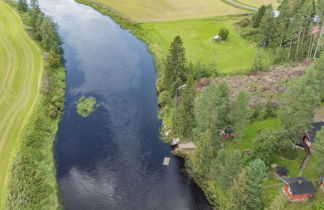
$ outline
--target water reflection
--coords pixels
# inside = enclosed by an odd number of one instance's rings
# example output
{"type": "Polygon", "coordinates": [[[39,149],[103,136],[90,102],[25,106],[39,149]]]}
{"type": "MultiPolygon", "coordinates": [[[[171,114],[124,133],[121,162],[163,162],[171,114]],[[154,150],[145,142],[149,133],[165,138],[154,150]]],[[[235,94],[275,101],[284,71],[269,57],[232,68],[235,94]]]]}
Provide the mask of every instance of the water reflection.
{"type": "Polygon", "coordinates": [[[182,161],[171,155],[169,146],[158,139],[160,122],[157,118],[158,109],[155,88],[155,79],[154,62],[145,45],[126,30],[123,30],[109,18],[88,7],[76,3],[72,0],[40,0],[40,7],[58,23],[60,33],[63,38],[67,70],[68,89],[66,99],[66,112],[61,123],[56,150],[58,169],[58,178],[63,199],[66,209],[173,209],[177,210],[186,209],[206,209],[210,208],[202,192],[189,177],[182,173],[182,161]],[[81,95],[94,96],[101,105],[95,113],[87,118],[83,118],[76,113],[75,102],[81,95]],[[171,164],[167,167],[161,166],[164,156],[171,156],[171,164]]]}

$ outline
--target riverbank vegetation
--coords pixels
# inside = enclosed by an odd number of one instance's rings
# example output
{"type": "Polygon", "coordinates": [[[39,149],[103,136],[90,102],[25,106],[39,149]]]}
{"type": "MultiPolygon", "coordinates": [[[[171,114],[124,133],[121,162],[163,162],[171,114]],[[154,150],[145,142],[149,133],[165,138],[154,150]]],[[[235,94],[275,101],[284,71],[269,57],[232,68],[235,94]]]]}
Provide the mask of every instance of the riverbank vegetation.
{"type": "MultiPolygon", "coordinates": [[[[10,20],[11,25],[13,19],[19,22],[22,29],[21,19],[30,35],[42,48],[44,52],[44,67],[39,65],[34,64],[32,68],[40,71],[41,80],[37,79],[37,74],[29,73],[29,84],[22,83],[24,89],[22,93],[26,94],[26,89],[31,81],[37,80],[36,84],[31,85],[35,88],[32,93],[39,95],[34,109],[28,117],[28,122],[24,128],[15,144],[14,155],[10,165],[10,170],[5,171],[9,177],[6,181],[5,187],[1,187],[7,196],[2,197],[1,207],[5,209],[60,209],[55,164],[53,153],[53,145],[58,127],[59,122],[63,113],[65,88],[65,72],[63,60],[63,52],[60,46],[61,41],[56,31],[56,26],[49,17],[45,16],[39,8],[37,1],[31,1],[31,7],[27,6],[26,1],[20,0],[18,3],[8,2],[12,8],[16,8],[22,19],[15,16],[10,20]],[[45,70],[41,73],[42,68],[45,70]]],[[[37,47],[40,54],[38,63],[43,64],[42,51],[37,47]]],[[[3,13],[14,10],[7,6],[3,13]]],[[[16,120],[15,123],[21,126],[21,120],[16,120]]],[[[29,52],[21,56],[32,55],[29,52]]],[[[33,60],[28,59],[28,64],[33,60]]],[[[25,94],[23,98],[29,98],[25,94]]],[[[22,103],[14,101],[19,105],[22,103]]],[[[11,27],[6,27],[6,31],[11,27]]],[[[20,41],[19,44],[25,45],[20,41]]],[[[25,32],[19,32],[25,34],[25,32]]]]}
{"type": "Polygon", "coordinates": [[[90,97],[87,98],[83,96],[79,98],[78,102],[76,102],[77,108],[77,112],[83,117],[87,117],[95,111],[95,108],[99,106],[99,104],[97,104],[96,98],[90,97]]]}
{"type": "MultiPolygon", "coordinates": [[[[162,135],[166,141],[179,138],[183,141],[192,141],[199,148],[191,153],[178,153],[186,158],[187,170],[204,190],[211,203],[218,209],[274,209],[278,208],[293,209],[300,208],[311,209],[324,200],[323,193],[318,193],[314,201],[299,204],[287,202],[286,197],[281,196],[282,182],[274,176],[273,163],[290,169],[289,175],[296,177],[302,174],[315,183],[322,174],[312,169],[318,163],[318,157],[313,156],[306,169],[300,171],[300,166],[305,156],[305,151],[292,148],[292,143],[299,143],[301,135],[310,129],[314,116],[314,109],[320,103],[323,87],[323,56],[319,58],[322,51],[323,1],[284,0],[279,9],[279,13],[274,11],[272,6],[262,6],[254,16],[214,18],[195,20],[180,20],[171,22],[154,22],[131,25],[134,33],[150,45],[150,50],[157,56],[158,73],[157,90],[159,91],[160,117],[163,121],[162,135]],[[290,86],[281,87],[281,81],[276,84],[281,93],[274,96],[269,93],[268,98],[276,97],[278,103],[267,103],[263,106],[250,106],[249,89],[240,91],[233,98],[231,88],[226,82],[214,82],[223,73],[246,73],[256,71],[267,71],[270,64],[289,64],[302,61],[315,62],[302,76],[294,81],[284,82],[290,86]],[[228,28],[230,33],[228,40],[219,42],[212,40],[222,26],[228,28]],[[243,59],[239,61],[234,60],[241,55],[243,59]]],[[[118,5],[109,5],[113,10],[101,3],[95,5],[97,1],[79,0],[96,7],[100,11],[113,17],[127,28],[127,15],[118,12],[118,5]]],[[[267,89],[262,89],[263,94],[268,94],[267,89]]],[[[322,151],[315,144],[315,150],[322,151]]],[[[185,15],[178,18],[188,19],[185,15]]],[[[129,12],[129,16],[137,16],[129,12]]]]}

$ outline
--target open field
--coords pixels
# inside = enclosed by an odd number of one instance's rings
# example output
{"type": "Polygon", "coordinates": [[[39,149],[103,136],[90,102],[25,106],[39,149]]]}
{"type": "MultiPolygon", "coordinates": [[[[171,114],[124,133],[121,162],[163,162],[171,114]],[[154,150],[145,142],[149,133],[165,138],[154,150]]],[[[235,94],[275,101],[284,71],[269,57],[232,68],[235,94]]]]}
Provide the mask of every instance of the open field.
{"type": "Polygon", "coordinates": [[[277,8],[279,5],[278,0],[235,0],[238,2],[251,6],[258,8],[263,5],[273,4],[271,5],[275,8],[277,8]]]}
{"type": "Polygon", "coordinates": [[[2,209],[4,196],[6,195],[5,188],[9,173],[8,174],[10,163],[19,145],[22,132],[30,117],[39,98],[40,81],[43,69],[42,51],[37,45],[28,35],[25,31],[21,20],[17,13],[6,4],[0,1],[0,90],[0,176],[0,209],[2,209]]]}
{"type": "Polygon", "coordinates": [[[196,18],[232,15],[245,14],[250,12],[245,10],[233,7],[225,3],[221,0],[158,0],[154,1],[150,0],[134,0],[130,1],[126,0],[86,0],[87,3],[93,4],[98,4],[103,7],[109,8],[115,13],[133,22],[143,23],[144,22],[151,22],[171,20],[189,19],[196,18]]]}
{"type": "Polygon", "coordinates": [[[188,61],[194,64],[200,63],[205,64],[215,64],[217,70],[221,73],[244,73],[250,70],[256,54],[257,52],[257,46],[241,37],[236,27],[235,23],[239,21],[239,18],[235,17],[219,17],[219,18],[187,20],[169,22],[149,23],[141,24],[149,38],[149,42],[152,42],[151,49],[158,58],[165,56],[174,37],[180,35],[183,41],[188,61]],[[228,40],[220,42],[213,41],[213,37],[218,34],[219,30],[223,27],[228,28],[230,33],[228,40]]]}

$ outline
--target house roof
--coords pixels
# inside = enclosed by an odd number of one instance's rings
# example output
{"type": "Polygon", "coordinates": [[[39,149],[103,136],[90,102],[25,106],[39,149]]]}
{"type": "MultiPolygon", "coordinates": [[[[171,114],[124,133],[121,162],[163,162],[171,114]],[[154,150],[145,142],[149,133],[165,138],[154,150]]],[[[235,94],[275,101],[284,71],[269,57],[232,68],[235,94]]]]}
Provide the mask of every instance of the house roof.
{"type": "Polygon", "coordinates": [[[284,181],[288,184],[293,195],[296,195],[305,194],[318,192],[317,191],[315,187],[311,181],[303,177],[298,177],[296,178],[283,178],[284,181]]]}

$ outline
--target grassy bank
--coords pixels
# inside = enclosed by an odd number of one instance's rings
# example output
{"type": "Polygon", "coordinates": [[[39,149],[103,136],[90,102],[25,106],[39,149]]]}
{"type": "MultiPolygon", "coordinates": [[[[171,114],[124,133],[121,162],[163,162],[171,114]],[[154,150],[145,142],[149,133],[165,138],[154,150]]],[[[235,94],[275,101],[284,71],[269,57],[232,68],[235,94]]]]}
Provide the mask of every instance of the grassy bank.
{"type": "Polygon", "coordinates": [[[244,4],[254,7],[258,8],[262,6],[263,5],[273,4],[271,5],[275,8],[277,8],[279,5],[279,1],[277,0],[236,0],[236,1],[241,3],[244,4]]]}
{"type": "Polygon", "coordinates": [[[26,22],[27,14],[22,12],[20,18],[18,14],[15,3],[0,1],[0,31],[5,32],[0,34],[0,53],[2,62],[0,62],[1,70],[0,80],[4,80],[0,84],[4,84],[0,98],[0,125],[1,129],[0,140],[0,209],[59,209],[60,205],[58,197],[58,189],[56,181],[56,176],[55,163],[53,155],[53,144],[56,135],[61,114],[55,118],[49,117],[49,108],[52,103],[61,103],[62,108],[65,89],[65,72],[64,68],[58,68],[56,69],[49,67],[47,60],[43,58],[43,51],[36,42],[31,39],[24,29],[26,22]]]}

